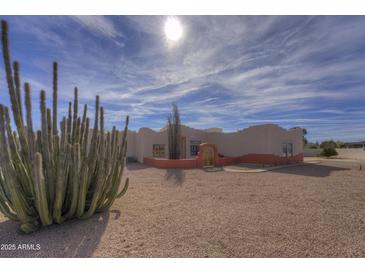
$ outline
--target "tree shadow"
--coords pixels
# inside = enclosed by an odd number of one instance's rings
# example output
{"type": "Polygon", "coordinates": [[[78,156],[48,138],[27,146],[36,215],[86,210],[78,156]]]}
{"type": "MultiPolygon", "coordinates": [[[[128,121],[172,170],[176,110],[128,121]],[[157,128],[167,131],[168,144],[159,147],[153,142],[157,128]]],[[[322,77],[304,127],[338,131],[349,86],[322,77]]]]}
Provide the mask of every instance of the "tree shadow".
{"type": "Polygon", "coordinates": [[[277,169],[271,170],[269,171],[271,172],[289,174],[302,176],[321,177],[325,177],[329,176],[332,172],[336,171],[340,171],[351,170],[352,168],[341,166],[322,164],[305,164],[307,165],[293,166],[289,166],[277,169]]]}
{"type": "Polygon", "coordinates": [[[17,231],[19,223],[8,220],[0,223],[0,244],[9,246],[5,249],[0,250],[0,257],[7,257],[11,258],[16,257],[52,257],[79,257],[84,258],[92,256],[105,230],[109,220],[109,212],[99,213],[88,219],[84,220],[74,219],[59,225],[55,224],[48,227],[41,228],[40,230],[28,235],[21,234],[17,231]]]}
{"type": "Polygon", "coordinates": [[[182,184],[185,180],[185,171],[182,169],[167,169],[165,175],[165,180],[167,181],[171,181],[175,184],[178,185],[182,185],[182,184]]]}

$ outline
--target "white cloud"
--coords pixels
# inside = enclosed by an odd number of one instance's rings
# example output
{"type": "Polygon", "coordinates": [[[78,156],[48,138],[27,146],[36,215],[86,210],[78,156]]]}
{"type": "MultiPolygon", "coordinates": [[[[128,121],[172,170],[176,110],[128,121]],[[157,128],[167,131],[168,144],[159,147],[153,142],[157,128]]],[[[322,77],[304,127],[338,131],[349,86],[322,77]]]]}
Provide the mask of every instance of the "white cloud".
{"type": "MultiPolygon", "coordinates": [[[[104,36],[108,38],[115,39],[113,40],[117,41],[116,38],[125,38],[125,37],[121,31],[116,29],[116,28],[111,20],[104,16],[88,16],[84,15],[82,16],[73,16],[74,19],[92,32],[95,32],[104,36]]],[[[120,42],[119,42],[122,47],[123,45],[125,45],[120,42]]]]}
{"type": "MultiPolygon", "coordinates": [[[[53,29],[55,20],[68,29],[69,17],[48,18],[46,24],[35,17],[17,20],[18,29],[29,25],[29,32],[40,38],[41,43],[54,41],[60,52],[60,97],[64,100],[72,99],[73,86],[78,85],[80,92],[80,100],[93,101],[96,94],[100,94],[104,103],[114,106],[106,112],[109,121],[120,120],[128,112],[137,126],[153,115],[168,112],[170,102],[177,102],[192,126],[207,127],[220,126],[232,130],[248,123],[277,122],[285,126],[306,125],[316,138],[338,132],[349,137],[352,130],[337,131],[341,123],[346,123],[346,128],[353,128],[346,119],[347,108],[338,108],[339,102],[362,97],[359,85],[350,85],[344,88],[332,87],[333,83],[343,84],[347,82],[358,81],[365,72],[365,62],[353,56],[365,38],[364,21],[360,18],[342,20],[331,17],[220,17],[187,16],[180,18],[187,34],[181,44],[169,50],[164,43],[163,24],[165,17],[134,16],[126,18],[95,16],[71,17],[82,27],[99,36],[125,45],[124,49],[114,52],[106,50],[101,44],[93,43],[70,32],[71,39],[66,40],[53,29]],[[326,120],[326,132],[320,131],[322,124],[321,115],[337,115],[326,120]],[[285,118],[282,113],[290,112],[296,114],[285,118]],[[317,118],[311,117],[316,112],[317,118]],[[128,46],[128,51],[122,51],[128,46]]],[[[40,86],[50,80],[45,81],[39,76],[35,77],[28,75],[40,86]]],[[[38,68],[45,67],[43,60],[37,63],[38,68]]],[[[361,127],[365,129],[365,122],[360,122],[361,127]]]]}

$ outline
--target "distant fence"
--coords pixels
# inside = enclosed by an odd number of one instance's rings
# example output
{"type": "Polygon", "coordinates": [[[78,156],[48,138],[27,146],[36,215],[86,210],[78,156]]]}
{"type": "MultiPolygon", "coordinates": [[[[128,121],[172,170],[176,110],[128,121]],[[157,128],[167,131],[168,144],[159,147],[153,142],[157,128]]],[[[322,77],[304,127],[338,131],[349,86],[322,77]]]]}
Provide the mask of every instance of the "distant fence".
{"type": "MultiPolygon", "coordinates": [[[[338,152],[338,156],[337,157],[341,158],[354,159],[365,160],[365,150],[361,148],[341,148],[335,150],[338,152]]],[[[304,157],[312,157],[319,156],[321,150],[319,149],[304,149],[304,157]]]]}
{"type": "Polygon", "coordinates": [[[304,155],[304,157],[315,157],[320,155],[320,153],[321,149],[311,149],[305,148],[303,153],[304,155]]]}
{"type": "Polygon", "coordinates": [[[344,148],[342,149],[336,149],[339,155],[338,156],[343,158],[354,159],[358,159],[365,160],[365,150],[361,148],[347,148],[349,149],[344,148]]]}

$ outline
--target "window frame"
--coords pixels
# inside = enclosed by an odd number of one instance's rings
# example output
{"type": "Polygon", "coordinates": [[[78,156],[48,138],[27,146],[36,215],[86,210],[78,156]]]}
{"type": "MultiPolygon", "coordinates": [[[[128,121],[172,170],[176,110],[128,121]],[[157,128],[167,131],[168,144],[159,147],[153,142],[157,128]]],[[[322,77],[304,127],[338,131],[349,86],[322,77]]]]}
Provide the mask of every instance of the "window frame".
{"type": "Polygon", "coordinates": [[[285,157],[293,157],[294,155],[294,147],[293,143],[282,143],[282,156],[285,157]]]}
{"type": "Polygon", "coordinates": [[[287,155],[292,157],[294,154],[294,148],[293,143],[287,143],[287,155]]]}
{"type": "Polygon", "coordinates": [[[165,156],[165,144],[153,144],[152,150],[153,148],[152,154],[154,158],[164,158],[165,156]]]}
{"type": "Polygon", "coordinates": [[[281,147],[282,152],[282,156],[284,157],[288,157],[288,147],[287,143],[282,143],[282,149],[281,147]]]}
{"type": "Polygon", "coordinates": [[[199,147],[202,142],[201,140],[190,140],[190,156],[197,156],[199,152],[199,147]],[[194,149],[195,150],[192,149],[193,147],[197,149],[196,150],[194,149]]]}

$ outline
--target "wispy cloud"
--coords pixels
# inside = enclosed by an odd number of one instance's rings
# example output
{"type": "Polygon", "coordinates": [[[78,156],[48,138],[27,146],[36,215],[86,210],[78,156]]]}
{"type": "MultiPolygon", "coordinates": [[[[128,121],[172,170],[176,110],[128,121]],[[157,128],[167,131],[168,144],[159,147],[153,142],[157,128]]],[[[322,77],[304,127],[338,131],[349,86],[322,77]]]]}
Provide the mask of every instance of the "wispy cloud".
{"type": "Polygon", "coordinates": [[[101,35],[106,37],[112,39],[118,43],[119,45],[123,46],[125,45],[116,39],[121,38],[125,38],[121,30],[117,30],[112,21],[112,20],[108,19],[108,17],[102,16],[87,16],[83,15],[85,16],[73,16],[72,18],[81,24],[85,27],[90,30],[91,33],[96,33],[97,35],[101,35]]]}
{"type": "MultiPolygon", "coordinates": [[[[285,127],[302,126],[308,129],[310,140],[320,140],[330,138],[340,138],[346,140],[365,139],[365,101],[363,88],[365,84],[365,17],[261,16],[179,16],[184,28],[184,38],[173,47],[169,47],[163,32],[164,16],[135,16],[19,17],[8,17],[12,30],[13,56],[23,62],[22,75],[33,83],[34,89],[51,87],[51,63],[54,59],[60,62],[60,99],[63,104],[72,99],[73,86],[79,86],[81,101],[91,104],[96,94],[100,94],[106,108],[107,126],[123,121],[126,114],[131,115],[131,129],[146,126],[156,128],[164,126],[171,102],[178,102],[184,122],[193,127],[222,127],[228,131],[259,123],[277,123],[285,127]]],[[[5,85],[1,83],[1,90],[5,89],[5,85]]]]}

